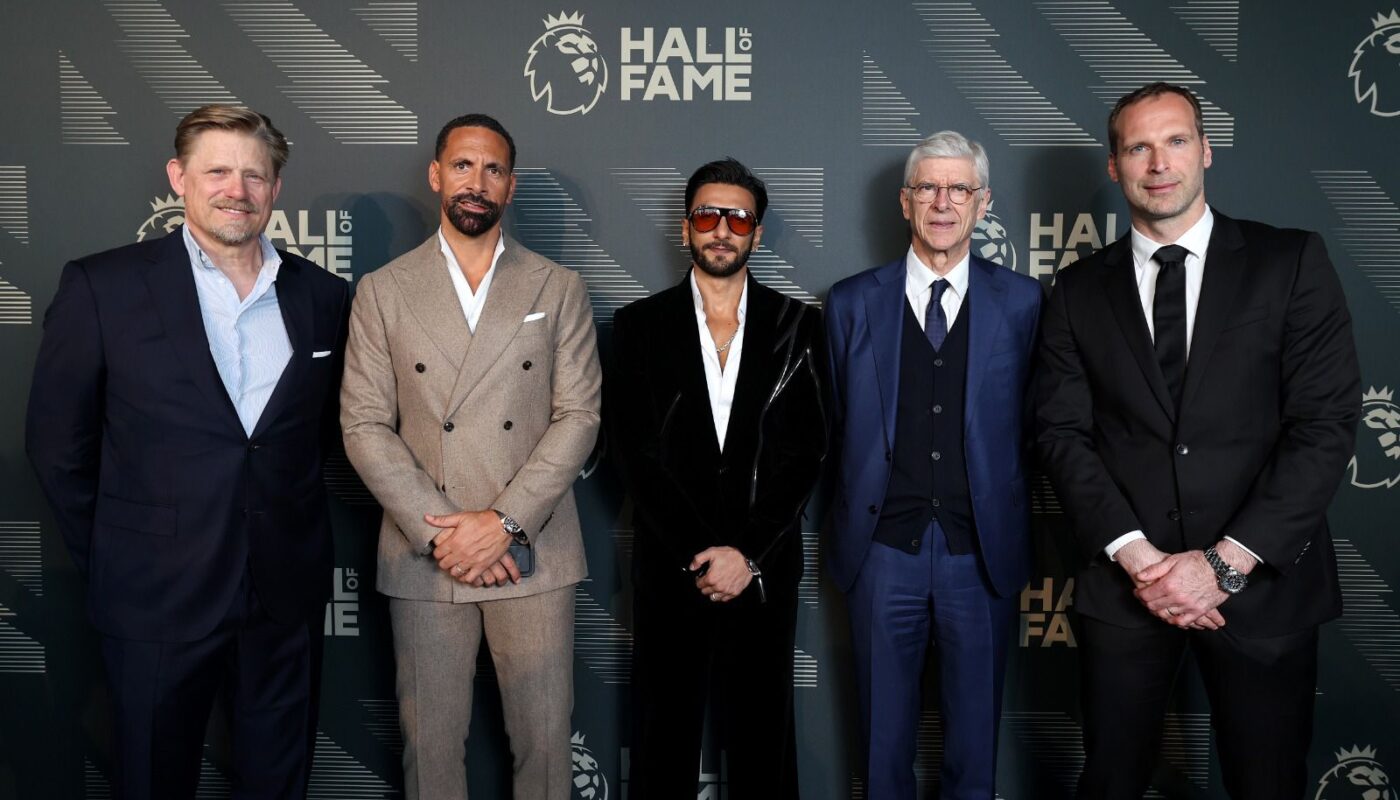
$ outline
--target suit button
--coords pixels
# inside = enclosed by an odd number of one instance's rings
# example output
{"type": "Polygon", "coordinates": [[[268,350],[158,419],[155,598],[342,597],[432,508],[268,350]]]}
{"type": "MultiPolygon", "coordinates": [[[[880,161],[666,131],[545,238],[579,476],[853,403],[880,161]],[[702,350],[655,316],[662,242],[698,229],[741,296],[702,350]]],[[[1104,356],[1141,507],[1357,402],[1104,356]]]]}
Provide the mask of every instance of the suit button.
{"type": "Polygon", "coordinates": [[[920,545],[920,539],[914,539],[910,541],[910,548],[914,550],[919,549],[920,545]]]}
{"type": "Polygon", "coordinates": [[[426,371],[426,367],[423,363],[419,362],[420,363],[416,363],[414,368],[418,373],[422,373],[426,371]]]}
{"type": "Polygon", "coordinates": [[[726,466],[721,466],[717,468],[717,474],[722,476],[726,474],[728,470],[727,464],[726,466]]]}
{"type": "Polygon", "coordinates": [[[451,421],[444,422],[443,429],[444,431],[449,432],[453,431],[455,426],[451,421]]]}
{"type": "Polygon", "coordinates": [[[942,406],[939,404],[935,404],[931,409],[934,414],[941,414],[943,410],[942,406]]]}
{"type": "Polygon", "coordinates": [[[931,456],[932,460],[937,461],[941,460],[941,453],[938,451],[932,451],[931,456]]]}
{"type": "Polygon", "coordinates": [[[1167,512],[1167,515],[1170,520],[1177,521],[1181,519],[1181,513],[1178,509],[1174,508],[1167,512]]]}
{"type": "Polygon", "coordinates": [[[941,500],[937,498],[933,498],[931,503],[932,507],[937,508],[941,507],[941,500]]]}
{"type": "Polygon", "coordinates": [[[887,449],[885,452],[885,459],[888,463],[892,460],[892,455],[891,451],[887,449]]]}
{"type": "Polygon", "coordinates": [[[933,363],[935,367],[939,367],[943,366],[944,362],[941,358],[936,358],[933,363]]]}
{"type": "Polygon", "coordinates": [[[258,450],[261,446],[260,444],[250,443],[247,448],[248,451],[251,452],[258,450]]]}
{"type": "Polygon", "coordinates": [[[878,508],[874,505],[870,505],[868,508],[868,512],[873,515],[878,513],[878,508]]]}
{"type": "Polygon", "coordinates": [[[503,427],[506,431],[513,429],[513,422],[509,420],[504,423],[503,427]]]}
{"type": "Polygon", "coordinates": [[[526,360],[528,361],[523,362],[522,367],[525,371],[531,369],[532,365],[532,361],[526,360]]]}
{"type": "Polygon", "coordinates": [[[1175,446],[1175,451],[1177,455],[1184,456],[1189,454],[1189,448],[1185,443],[1180,443],[1175,446]]]}

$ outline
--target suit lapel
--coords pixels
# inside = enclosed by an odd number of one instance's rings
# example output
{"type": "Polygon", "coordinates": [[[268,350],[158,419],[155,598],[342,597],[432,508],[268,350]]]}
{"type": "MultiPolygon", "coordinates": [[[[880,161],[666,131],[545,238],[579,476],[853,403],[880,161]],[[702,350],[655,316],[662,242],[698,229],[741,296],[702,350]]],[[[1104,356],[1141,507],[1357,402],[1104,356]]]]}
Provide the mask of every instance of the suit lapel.
{"type": "MultiPolygon", "coordinates": [[[[688,271],[680,284],[673,288],[674,300],[671,311],[674,352],[682,354],[675,362],[676,382],[683,398],[693,399],[690,403],[682,402],[682,412],[687,406],[696,410],[697,419],[687,420],[685,424],[696,427],[702,432],[698,435],[707,445],[705,454],[694,454],[714,460],[720,456],[720,450],[714,422],[699,335],[699,324],[695,311],[688,271]]],[[[747,351],[748,331],[745,331],[746,341],[744,346],[747,351]]],[[[738,387],[734,403],[738,403],[738,387]]],[[[741,366],[740,381],[744,377],[741,366]]]]}
{"type": "Polygon", "coordinates": [[[1156,356],[1137,285],[1131,246],[1131,232],[1114,242],[1105,257],[1102,278],[1108,305],[1111,309],[1123,334],[1123,338],[1157,401],[1169,419],[1176,421],[1176,410],[1156,356]]]}
{"type": "Polygon", "coordinates": [[[964,429],[970,431],[978,406],[977,399],[987,364],[998,336],[1005,323],[1005,310],[1006,294],[1004,278],[996,271],[1000,268],[975,256],[970,259],[968,293],[964,306],[970,310],[967,371],[966,375],[964,429]]]}
{"type": "MultiPolygon", "coordinates": [[[[757,421],[763,406],[768,400],[775,376],[770,366],[774,359],[775,327],[784,298],[766,289],[749,273],[744,339],[726,441],[731,443],[737,440],[736,433],[745,434],[757,430],[757,421]]],[[[727,444],[725,452],[740,452],[727,444]]]]}
{"type": "Polygon", "coordinates": [[[421,328],[447,360],[460,371],[472,337],[440,246],[439,235],[435,234],[411,253],[414,261],[393,273],[408,307],[417,319],[421,328]]]}
{"type": "Polygon", "coordinates": [[[302,274],[303,265],[284,259],[278,273],[275,288],[280,313],[290,342],[292,354],[254,428],[252,437],[256,438],[280,415],[295,394],[294,388],[301,385],[309,367],[312,354],[315,309],[306,275],[302,274]]]}
{"type": "Polygon", "coordinates": [[[892,450],[897,407],[899,366],[905,295],[905,260],[901,258],[879,269],[874,274],[875,284],[864,291],[867,324],[870,332],[871,349],[884,419],[885,446],[892,450]]]}
{"type": "MultiPolygon", "coordinates": [[[[447,407],[448,416],[455,413],[518,333],[525,316],[532,309],[544,286],[547,274],[544,268],[530,263],[520,257],[520,246],[506,238],[505,249],[498,260],[476,330],[472,335],[447,407]]],[[[466,327],[459,303],[455,305],[455,317],[466,327]]],[[[547,319],[535,324],[555,325],[558,319],[547,319]]],[[[454,289],[451,298],[457,298],[454,289]]]]}
{"type": "Polygon", "coordinates": [[[225,388],[212,356],[182,230],[177,230],[164,238],[144,272],[154,308],[161,320],[170,343],[194,383],[209,401],[209,407],[216,409],[241,436],[245,434],[235,408],[225,388]]]}
{"type": "Polygon", "coordinates": [[[1202,287],[1196,311],[1183,388],[1182,409],[1186,408],[1199,388],[1214,348],[1236,302],[1247,268],[1243,236],[1234,221],[1216,212],[1206,256],[1202,287]]]}

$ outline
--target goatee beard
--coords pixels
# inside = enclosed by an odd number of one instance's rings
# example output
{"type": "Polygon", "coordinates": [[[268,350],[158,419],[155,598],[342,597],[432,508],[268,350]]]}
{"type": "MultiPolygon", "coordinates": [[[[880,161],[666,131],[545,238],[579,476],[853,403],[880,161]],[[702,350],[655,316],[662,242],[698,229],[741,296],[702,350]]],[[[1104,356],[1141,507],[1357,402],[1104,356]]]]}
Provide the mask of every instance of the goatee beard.
{"type": "Polygon", "coordinates": [[[744,267],[751,253],[751,248],[733,247],[734,259],[730,264],[725,265],[711,259],[703,250],[692,242],[690,248],[693,263],[708,275],[718,278],[726,278],[734,275],[744,267]]]}
{"type": "Polygon", "coordinates": [[[492,229],[501,218],[502,214],[501,206],[480,195],[468,192],[455,194],[444,203],[444,209],[454,228],[464,235],[473,238],[478,237],[492,229]],[[487,210],[481,212],[471,212],[461,206],[467,202],[482,206],[487,210]]]}

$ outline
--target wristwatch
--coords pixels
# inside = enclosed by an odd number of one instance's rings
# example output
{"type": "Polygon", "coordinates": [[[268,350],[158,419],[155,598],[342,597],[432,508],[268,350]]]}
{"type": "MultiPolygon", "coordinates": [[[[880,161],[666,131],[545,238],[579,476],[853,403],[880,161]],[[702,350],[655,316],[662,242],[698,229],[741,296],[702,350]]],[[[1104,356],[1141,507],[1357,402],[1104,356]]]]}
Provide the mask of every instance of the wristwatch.
{"type": "Polygon", "coordinates": [[[493,509],[500,519],[504,532],[512,538],[515,544],[528,547],[530,543],[528,537],[518,522],[511,517],[498,510],[493,509]]]}
{"type": "Polygon", "coordinates": [[[1231,566],[1221,558],[1214,546],[1204,551],[1205,558],[1217,576],[1217,584],[1220,589],[1230,595],[1237,595],[1247,587],[1247,576],[1231,566]]]}
{"type": "Polygon", "coordinates": [[[753,578],[753,582],[757,588],[760,603],[766,603],[766,594],[761,571],[752,558],[745,558],[745,562],[746,566],[753,578]]]}

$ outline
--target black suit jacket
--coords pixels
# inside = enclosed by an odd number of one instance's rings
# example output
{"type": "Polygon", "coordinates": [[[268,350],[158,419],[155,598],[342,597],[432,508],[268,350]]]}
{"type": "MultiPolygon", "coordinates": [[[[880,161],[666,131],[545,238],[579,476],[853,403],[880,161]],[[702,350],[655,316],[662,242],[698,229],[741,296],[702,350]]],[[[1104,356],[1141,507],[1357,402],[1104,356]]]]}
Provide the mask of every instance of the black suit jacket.
{"type": "Polygon", "coordinates": [[[712,417],[689,278],[674,287],[620,309],[614,317],[613,366],[604,387],[604,415],[611,444],[634,503],[634,572],[639,590],[661,585],[694,587],[694,581],[685,571],[694,555],[711,546],[732,545],[761,566],[768,587],[795,587],[802,570],[800,519],[827,450],[827,425],[823,402],[821,319],[817,309],[763,286],[750,276],[743,346],[724,449],[719,448],[712,417]]]}
{"type": "Polygon", "coordinates": [[[330,587],[331,539],[321,467],[322,443],[335,438],[335,409],[348,316],[348,284],[303,259],[284,252],[275,288],[293,353],[251,437],[246,434],[212,360],[182,230],[162,238],[116,249],[68,263],[47,313],[30,396],[26,428],[28,453],[77,568],[87,580],[89,614],[99,631],[115,637],[154,641],[190,641],[208,634],[223,617],[247,569],[263,606],[276,618],[288,622],[318,615],[330,587]]]}
{"type": "Polygon", "coordinates": [[[1089,563],[1078,576],[1075,604],[1083,614],[1116,624],[1135,626],[1155,621],[1134,597],[1127,573],[1104,557],[1103,548],[1118,536],[1138,528],[1165,553],[1207,548],[1228,534],[1263,558],[1243,593],[1227,600],[1220,610],[1234,632],[1249,637],[1275,636],[1313,626],[1340,614],[1341,599],[1325,513],[1353,449],[1359,406],[1360,380],[1349,315],[1337,277],[1317,234],[1234,220],[1216,211],[1179,411],[1174,407],[1158,365],[1137,290],[1129,235],[1061,272],[1044,318],[1037,409],[1039,450],[1089,563]]]}

